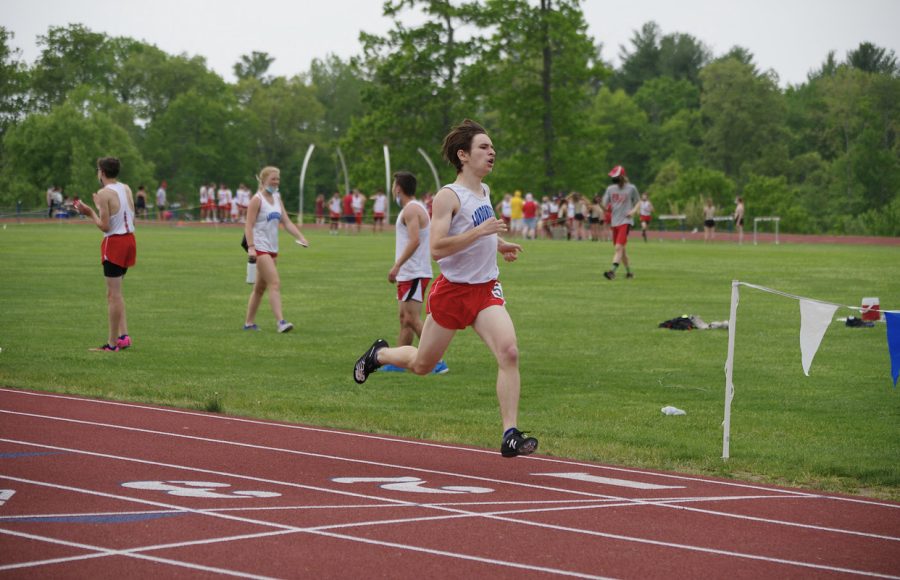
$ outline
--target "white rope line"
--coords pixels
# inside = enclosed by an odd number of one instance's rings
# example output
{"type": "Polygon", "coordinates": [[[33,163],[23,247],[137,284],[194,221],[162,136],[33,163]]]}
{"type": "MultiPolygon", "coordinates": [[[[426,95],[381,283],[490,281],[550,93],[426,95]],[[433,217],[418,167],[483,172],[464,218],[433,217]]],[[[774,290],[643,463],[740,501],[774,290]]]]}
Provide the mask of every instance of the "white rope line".
{"type": "MultiPolygon", "coordinates": [[[[862,312],[870,309],[859,306],[853,306],[816,299],[804,297],[792,294],[774,289],[745,282],[740,282],[739,280],[738,284],[744,286],[756,289],[761,291],[770,293],[797,300],[804,300],[845,308],[862,312]]],[[[900,313],[900,310],[881,310],[880,312],[900,313]]]]}

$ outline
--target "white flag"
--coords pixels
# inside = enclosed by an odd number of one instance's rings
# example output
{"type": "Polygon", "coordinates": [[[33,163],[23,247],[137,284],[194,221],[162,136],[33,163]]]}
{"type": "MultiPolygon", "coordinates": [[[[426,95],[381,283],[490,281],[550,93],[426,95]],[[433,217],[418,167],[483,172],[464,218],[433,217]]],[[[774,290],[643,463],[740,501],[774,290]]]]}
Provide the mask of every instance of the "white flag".
{"type": "Polygon", "coordinates": [[[809,369],[820,344],[838,306],[805,299],[800,299],[801,318],[800,341],[802,365],[805,375],[809,377],[809,369]]]}

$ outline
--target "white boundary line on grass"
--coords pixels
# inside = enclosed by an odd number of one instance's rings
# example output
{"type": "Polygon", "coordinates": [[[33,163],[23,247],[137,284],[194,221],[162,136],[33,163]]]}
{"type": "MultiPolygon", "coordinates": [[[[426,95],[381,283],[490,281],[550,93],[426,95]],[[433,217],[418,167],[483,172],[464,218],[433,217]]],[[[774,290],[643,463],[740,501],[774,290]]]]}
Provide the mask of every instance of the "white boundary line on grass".
{"type": "MultiPolygon", "coordinates": [[[[591,497],[596,499],[622,501],[632,505],[652,505],[738,519],[842,533],[887,539],[893,538],[859,531],[828,528],[795,522],[776,520],[684,506],[674,506],[664,502],[653,503],[644,499],[602,494],[534,484],[483,477],[456,472],[450,472],[329,455],[281,448],[160,431],[89,421],[4,410],[0,409],[0,414],[8,414],[101,427],[117,429],[154,435],[168,436],[183,439],[299,455],[331,460],[404,470],[471,479],[476,481],[591,497]]],[[[133,459],[80,450],[74,450],[48,445],[5,439],[0,440],[4,441],[106,457],[129,460],[133,459]]],[[[384,499],[377,496],[348,493],[331,488],[296,484],[300,487],[328,493],[337,493],[379,500],[384,499]]],[[[794,492],[794,495],[780,496],[784,499],[795,498],[817,499],[828,497],[794,492]]],[[[239,476],[235,474],[223,474],[234,477],[240,477],[256,481],[268,481],[274,483],[282,483],[277,481],[262,480],[249,476],[239,476]]],[[[425,505],[420,503],[398,500],[383,500],[402,504],[425,505]]],[[[221,472],[209,472],[217,474],[221,472]]]]}
{"type": "MultiPolygon", "coordinates": [[[[497,454],[495,451],[437,443],[323,428],[268,421],[169,408],[56,394],[27,391],[0,387],[0,393],[69,400],[84,403],[117,406],[210,419],[329,434],[362,438],[411,445],[431,447],[483,454],[497,454]]],[[[693,476],[645,471],[637,469],[609,466],[547,457],[527,456],[518,459],[605,470],[711,484],[729,487],[737,487],[805,497],[811,495],[837,501],[858,503],[898,509],[900,505],[859,498],[815,494],[807,492],[736,482],[709,479],[693,476]]]]}
{"type": "MultiPolygon", "coordinates": [[[[158,549],[167,549],[192,545],[219,543],[230,540],[297,532],[303,532],[357,542],[412,551],[516,568],[583,578],[603,578],[598,576],[570,571],[496,560],[463,554],[330,532],[327,530],[377,524],[401,523],[470,517],[479,517],[522,525],[605,538],[737,558],[873,577],[896,579],[900,577],[873,572],[729,551],[594,531],[473,512],[464,512],[436,517],[412,518],[390,521],[330,525],[308,528],[295,527],[276,523],[206,512],[178,506],[46,482],[42,482],[4,475],[0,475],[0,479],[7,479],[13,481],[160,507],[167,507],[201,515],[205,515],[278,528],[278,531],[249,534],[227,538],[202,540],[191,542],[134,548],[127,550],[110,550],[103,548],[104,554],[90,554],[72,557],[69,561],[115,555],[154,559],[137,552],[158,549]]],[[[0,528],[0,533],[25,536],[21,533],[0,528]]],[[[75,545],[70,542],[46,538],[49,542],[75,545]]],[[[143,463],[154,463],[136,459],[118,458],[143,463]]],[[[10,565],[18,568],[29,567],[24,563],[10,565]]],[[[164,563],[179,565],[180,561],[168,560],[164,563]]],[[[54,564],[67,560],[55,558],[54,564]]],[[[85,549],[93,549],[86,545],[78,545],[85,549]]],[[[196,468],[182,466],[183,469],[192,470],[196,468]]],[[[38,536],[28,535],[34,539],[43,539],[38,536]]],[[[8,568],[0,565],[0,571],[8,568]]]]}

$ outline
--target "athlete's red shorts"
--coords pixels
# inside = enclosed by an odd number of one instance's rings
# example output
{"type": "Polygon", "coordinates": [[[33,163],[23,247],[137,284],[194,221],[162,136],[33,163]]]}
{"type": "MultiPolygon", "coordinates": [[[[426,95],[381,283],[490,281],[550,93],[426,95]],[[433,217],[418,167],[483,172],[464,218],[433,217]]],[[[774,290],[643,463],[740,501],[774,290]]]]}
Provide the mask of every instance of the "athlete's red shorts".
{"type": "Polygon", "coordinates": [[[640,221],[643,222],[649,223],[652,219],[652,215],[640,215],[640,221]]]}
{"type": "Polygon", "coordinates": [[[104,237],[101,243],[101,263],[107,261],[123,268],[128,268],[134,265],[136,261],[136,242],[133,233],[127,233],[129,234],[115,235],[104,237]]]}
{"type": "Polygon", "coordinates": [[[274,261],[278,257],[278,253],[276,252],[256,251],[257,257],[264,255],[266,255],[271,256],[274,261]]]}
{"type": "Polygon", "coordinates": [[[614,245],[626,245],[629,233],[632,226],[629,224],[625,224],[621,225],[612,227],[612,240],[614,245]]]}
{"type": "Polygon", "coordinates": [[[385,213],[381,212],[375,212],[373,215],[373,216],[375,220],[379,220],[379,219],[383,220],[385,216],[385,213]]]}
{"type": "Polygon", "coordinates": [[[426,289],[432,278],[418,278],[411,280],[397,282],[397,297],[398,301],[407,302],[407,301],[424,302],[426,294],[426,289]]]}
{"type": "Polygon", "coordinates": [[[358,225],[362,223],[363,218],[363,214],[360,212],[354,214],[355,222],[358,225]]]}
{"type": "Polygon", "coordinates": [[[452,283],[441,274],[433,285],[429,296],[426,310],[439,325],[445,328],[460,330],[472,325],[480,312],[493,305],[505,306],[501,284],[496,280],[478,284],[460,284],[452,283]]]}

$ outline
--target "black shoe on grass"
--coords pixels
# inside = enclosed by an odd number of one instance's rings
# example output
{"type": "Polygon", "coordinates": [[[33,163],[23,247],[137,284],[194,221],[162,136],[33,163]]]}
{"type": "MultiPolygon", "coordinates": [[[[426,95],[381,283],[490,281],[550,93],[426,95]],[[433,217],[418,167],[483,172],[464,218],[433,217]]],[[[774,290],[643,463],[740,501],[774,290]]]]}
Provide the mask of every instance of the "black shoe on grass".
{"type": "Polygon", "coordinates": [[[361,384],[365,382],[368,376],[377,370],[381,365],[377,360],[377,351],[383,348],[388,347],[388,343],[382,339],[377,339],[363,356],[358,359],[355,365],[354,370],[353,377],[356,383],[361,384]]]}
{"type": "Polygon", "coordinates": [[[603,272],[603,276],[609,280],[614,280],[616,276],[615,272],[611,270],[603,272]]]}
{"type": "Polygon", "coordinates": [[[501,448],[501,453],[503,457],[514,457],[520,455],[529,455],[538,449],[538,439],[531,437],[525,437],[525,433],[514,428],[504,439],[501,448]]]}
{"type": "Polygon", "coordinates": [[[632,279],[634,278],[634,274],[630,272],[629,271],[626,275],[626,279],[632,279]]]}

